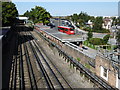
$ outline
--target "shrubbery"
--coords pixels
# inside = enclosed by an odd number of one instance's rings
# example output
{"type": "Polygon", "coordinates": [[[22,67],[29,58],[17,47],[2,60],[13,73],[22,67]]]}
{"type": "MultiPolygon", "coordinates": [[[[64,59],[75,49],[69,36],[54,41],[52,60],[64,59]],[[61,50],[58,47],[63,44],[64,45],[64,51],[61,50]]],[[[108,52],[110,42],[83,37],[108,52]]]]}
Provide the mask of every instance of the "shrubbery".
{"type": "Polygon", "coordinates": [[[88,31],[92,30],[91,29],[90,27],[83,27],[83,30],[88,31]]]}
{"type": "Polygon", "coordinates": [[[109,39],[110,35],[109,34],[105,36],[104,35],[103,39],[99,38],[91,38],[89,39],[89,43],[90,43],[94,45],[103,45],[107,44],[107,43],[109,39]]]}
{"type": "Polygon", "coordinates": [[[98,33],[109,33],[111,32],[107,29],[103,29],[99,30],[92,29],[89,27],[83,27],[83,30],[88,31],[90,31],[98,33]]]}
{"type": "Polygon", "coordinates": [[[92,29],[92,32],[101,33],[109,33],[111,32],[107,29],[96,30],[92,29]]]}
{"type": "Polygon", "coordinates": [[[103,45],[104,43],[103,39],[99,38],[91,38],[90,40],[89,38],[89,43],[90,43],[94,45],[103,45]]]}
{"type": "Polygon", "coordinates": [[[110,37],[109,33],[108,35],[104,36],[103,39],[103,40],[106,45],[110,37]]]}

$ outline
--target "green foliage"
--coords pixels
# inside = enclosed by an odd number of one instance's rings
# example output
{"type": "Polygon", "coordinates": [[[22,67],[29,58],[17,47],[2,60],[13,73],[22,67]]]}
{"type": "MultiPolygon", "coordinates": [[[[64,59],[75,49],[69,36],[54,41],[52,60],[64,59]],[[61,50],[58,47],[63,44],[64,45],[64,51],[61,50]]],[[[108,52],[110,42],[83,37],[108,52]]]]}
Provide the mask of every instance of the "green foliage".
{"type": "Polygon", "coordinates": [[[90,43],[94,45],[104,45],[104,43],[103,39],[99,38],[91,38],[89,39],[89,43],[90,43]]]}
{"type": "Polygon", "coordinates": [[[76,59],[79,61],[81,61],[81,59],[79,58],[76,59]]]}
{"type": "Polygon", "coordinates": [[[112,17],[113,23],[112,21],[112,26],[116,25],[120,25],[120,17],[116,18],[117,17],[112,17]]]}
{"type": "Polygon", "coordinates": [[[96,18],[93,22],[93,30],[97,30],[95,31],[99,30],[103,30],[102,29],[103,18],[101,17],[96,17],[96,18]]]}
{"type": "Polygon", "coordinates": [[[111,32],[107,29],[105,29],[101,28],[103,29],[99,30],[92,29],[92,32],[101,33],[109,33],[111,32]]]}
{"type": "Polygon", "coordinates": [[[104,44],[108,44],[107,43],[110,37],[109,33],[108,35],[104,36],[103,38],[104,44]]]}
{"type": "Polygon", "coordinates": [[[93,33],[89,30],[89,32],[87,34],[88,38],[86,39],[88,40],[93,37],[93,33]]]}
{"type": "Polygon", "coordinates": [[[116,36],[116,37],[118,45],[120,45],[120,30],[119,28],[116,36]]]}
{"type": "Polygon", "coordinates": [[[81,27],[85,26],[85,24],[90,18],[90,16],[86,13],[82,12],[79,14],[73,14],[71,17],[71,19],[77,26],[78,22],[81,27]]]}
{"type": "Polygon", "coordinates": [[[43,22],[41,23],[45,24],[49,23],[49,18],[51,17],[50,13],[46,11],[43,7],[37,6],[36,7],[31,9],[29,13],[29,11],[26,11],[24,14],[24,16],[30,17],[28,18],[33,21],[34,23],[43,22]]]}
{"type": "Polygon", "coordinates": [[[78,17],[79,18],[77,14],[73,14],[72,16],[72,20],[76,25],[78,21],[78,17]]]}
{"type": "Polygon", "coordinates": [[[88,69],[90,69],[90,65],[87,63],[85,63],[85,67],[88,69]]]}
{"type": "Polygon", "coordinates": [[[89,42],[88,40],[87,40],[83,42],[84,45],[93,49],[97,50],[97,48],[95,47],[96,46],[90,43],[89,42]]]}
{"type": "Polygon", "coordinates": [[[2,22],[3,26],[10,26],[15,22],[17,15],[18,17],[18,12],[16,8],[14,3],[10,2],[2,2],[2,22]]]}
{"type": "Polygon", "coordinates": [[[92,31],[91,27],[83,27],[83,30],[88,31],[92,31]]]}

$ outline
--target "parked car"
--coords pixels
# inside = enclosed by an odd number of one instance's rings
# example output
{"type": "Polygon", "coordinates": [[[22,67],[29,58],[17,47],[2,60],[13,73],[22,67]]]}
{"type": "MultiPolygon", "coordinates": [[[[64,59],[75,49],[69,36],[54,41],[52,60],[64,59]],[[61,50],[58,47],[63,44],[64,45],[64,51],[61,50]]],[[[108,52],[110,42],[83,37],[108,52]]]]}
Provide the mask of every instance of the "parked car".
{"type": "Polygon", "coordinates": [[[52,28],[56,26],[52,23],[49,23],[46,25],[51,27],[52,28]]]}
{"type": "Polygon", "coordinates": [[[89,49],[83,46],[82,48],[86,50],[87,50],[89,49]]]}

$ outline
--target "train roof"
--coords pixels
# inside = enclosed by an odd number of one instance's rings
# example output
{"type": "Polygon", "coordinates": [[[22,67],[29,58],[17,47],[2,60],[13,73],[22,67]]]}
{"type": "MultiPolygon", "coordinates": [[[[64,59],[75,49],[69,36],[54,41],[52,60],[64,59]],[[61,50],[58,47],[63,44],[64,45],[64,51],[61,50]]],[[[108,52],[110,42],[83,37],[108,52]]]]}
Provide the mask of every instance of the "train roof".
{"type": "Polygon", "coordinates": [[[57,26],[60,27],[70,28],[72,27],[64,26],[57,26]]]}

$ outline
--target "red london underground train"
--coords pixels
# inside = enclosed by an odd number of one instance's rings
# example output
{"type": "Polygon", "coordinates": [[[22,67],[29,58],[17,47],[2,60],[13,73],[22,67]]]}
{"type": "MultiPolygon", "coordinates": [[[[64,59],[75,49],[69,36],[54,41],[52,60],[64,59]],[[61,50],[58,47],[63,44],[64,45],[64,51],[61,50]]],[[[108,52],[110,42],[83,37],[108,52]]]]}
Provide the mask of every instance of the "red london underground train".
{"type": "Polygon", "coordinates": [[[75,34],[75,32],[74,28],[70,27],[62,26],[58,26],[58,31],[71,35],[71,34],[75,34]]]}

